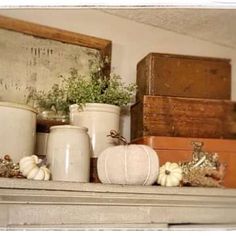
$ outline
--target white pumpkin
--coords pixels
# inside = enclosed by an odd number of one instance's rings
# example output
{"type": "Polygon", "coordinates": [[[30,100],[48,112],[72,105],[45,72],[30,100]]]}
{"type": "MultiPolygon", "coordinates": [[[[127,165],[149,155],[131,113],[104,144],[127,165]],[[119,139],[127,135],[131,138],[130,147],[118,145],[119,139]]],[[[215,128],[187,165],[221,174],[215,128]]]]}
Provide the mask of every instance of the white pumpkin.
{"type": "Polygon", "coordinates": [[[98,156],[98,160],[97,165],[98,176],[101,182],[105,184],[117,184],[140,185],[152,185],[156,180],[158,175],[159,165],[159,160],[158,156],[154,150],[150,147],[145,145],[122,145],[118,146],[110,147],[106,149],[98,156]]]}
{"type": "Polygon", "coordinates": [[[174,186],[172,187],[177,186],[179,185],[181,181],[183,176],[182,173],[182,169],[177,163],[173,163],[167,162],[162,166],[160,168],[159,174],[157,182],[162,186],[169,186],[167,187],[174,186]]]}
{"type": "Polygon", "coordinates": [[[50,170],[44,165],[40,167],[38,165],[43,161],[36,156],[37,155],[31,155],[33,156],[22,157],[19,163],[20,170],[23,176],[27,177],[27,179],[40,180],[49,180],[50,178],[50,170]]]}

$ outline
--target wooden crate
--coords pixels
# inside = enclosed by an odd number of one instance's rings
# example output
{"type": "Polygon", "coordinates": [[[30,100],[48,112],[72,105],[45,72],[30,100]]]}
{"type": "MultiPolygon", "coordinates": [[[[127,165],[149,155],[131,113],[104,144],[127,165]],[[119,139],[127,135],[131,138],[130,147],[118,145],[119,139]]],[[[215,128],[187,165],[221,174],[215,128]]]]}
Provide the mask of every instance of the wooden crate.
{"type": "Polygon", "coordinates": [[[174,96],[198,98],[219,99],[230,99],[231,95],[231,65],[229,59],[225,59],[202,57],[177,55],[154,53],[150,53],[137,64],[137,84],[139,89],[138,91],[136,100],[140,101],[144,95],[157,95],[174,96]]]}
{"type": "Polygon", "coordinates": [[[209,139],[205,139],[174,137],[149,136],[146,136],[135,140],[134,139],[132,143],[149,145],[151,147],[156,151],[159,157],[161,165],[168,161],[172,162],[187,161],[192,160],[192,144],[191,146],[192,141],[199,141],[204,142],[204,148],[203,146],[204,151],[211,152],[215,152],[219,154],[219,161],[227,165],[226,170],[226,174],[224,180],[224,186],[231,188],[236,188],[236,140],[209,139]]]}
{"type": "Polygon", "coordinates": [[[143,96],[143,102],[139,102],[131,107],[131,139],[139,138],[139,137],[152,135],[161,136],[188,137],[211,138],[235,138],[236,134],[235,125],[235,117],[236,103],[226,100],[204,99],[185,98],[160,96],[143,96]]]}

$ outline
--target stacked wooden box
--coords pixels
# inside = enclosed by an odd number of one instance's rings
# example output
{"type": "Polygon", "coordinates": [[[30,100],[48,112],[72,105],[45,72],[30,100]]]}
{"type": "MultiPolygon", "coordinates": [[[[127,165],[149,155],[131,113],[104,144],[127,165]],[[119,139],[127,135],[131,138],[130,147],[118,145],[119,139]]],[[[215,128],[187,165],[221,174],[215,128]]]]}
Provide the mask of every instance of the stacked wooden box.
{"type": "Polygon", "coordinates": [[[137,66],[137,79],[138,91],[135,105],[131,107],[131,138],[133,143],[142,143],[150,145],[156,150],[159,155],[161,164],[167,161],[177,161],[190,160],[192,147],[191,142],[195,140],[203,140],[205,151],[220,152],[220,160],[227,164],[227,174],[225,178],[225,187],[236,187],[236,140],[232,140],[236,137],[235,115],[236,111],[236,103],[230,101],[231,95],[231,69],[230,60],[226,59],[187,56],[155,53],[151,53],[139,62],[137,66]],[[161,147],[158,143],[162,143],[161,147]],[[211,144],[209,148],[209,141],[211,144]]]}

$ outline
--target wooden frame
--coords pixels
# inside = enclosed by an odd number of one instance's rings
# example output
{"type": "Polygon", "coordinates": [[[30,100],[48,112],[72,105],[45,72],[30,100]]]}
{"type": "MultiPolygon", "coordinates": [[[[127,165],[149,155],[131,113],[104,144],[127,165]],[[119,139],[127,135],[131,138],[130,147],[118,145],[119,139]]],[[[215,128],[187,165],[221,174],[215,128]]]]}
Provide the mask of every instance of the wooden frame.
{"type": "MultiPolygon", "coordinates": [[[[109,40],[81,34],[60,29],[46,26],[29,22],[8,17],[0,16],[0,28],[14,31],[23,33],[29,35],[35,36],[41,38],[49,39],[59,41],[65,43],[72,44],[85,47],[99,50],[102,56],[103,57],[107,57],[111,60],[111,50],[112,42],[109,40]]],[[[110,71],[110,63],[108,68],[106,68],[106,71],[110,71]]]]}

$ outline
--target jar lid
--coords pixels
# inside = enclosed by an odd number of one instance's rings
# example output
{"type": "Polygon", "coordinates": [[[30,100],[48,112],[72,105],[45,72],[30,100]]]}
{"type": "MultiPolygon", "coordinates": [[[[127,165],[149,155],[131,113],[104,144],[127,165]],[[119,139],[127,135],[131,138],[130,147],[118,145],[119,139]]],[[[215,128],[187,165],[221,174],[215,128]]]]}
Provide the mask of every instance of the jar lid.
{"type": "Polygon", "coordinates": [[[50,127],[50,131],[56,129],[74,129],[81,130],[87,132],[88,130],[88,128],[86,127],[81,127],[73,125],[58,125],[56,126],[52,126],[50,127]]]}

